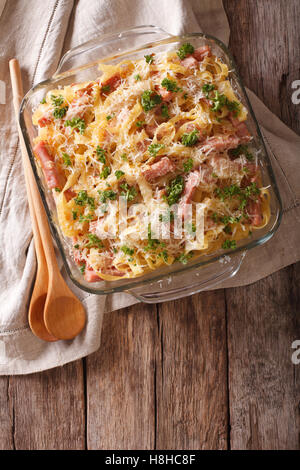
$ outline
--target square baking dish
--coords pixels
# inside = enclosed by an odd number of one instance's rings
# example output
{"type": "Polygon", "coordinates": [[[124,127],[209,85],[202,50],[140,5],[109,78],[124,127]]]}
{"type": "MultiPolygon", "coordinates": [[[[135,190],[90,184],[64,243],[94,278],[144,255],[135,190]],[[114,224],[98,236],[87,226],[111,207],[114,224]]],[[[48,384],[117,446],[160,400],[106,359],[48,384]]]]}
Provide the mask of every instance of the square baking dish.
{"type": "Polygon", "coordinates": [[[280,223],[282,212],[281,200],[269,159],[258,124],[231,55],[225,45],[214,37],[200,33],[189,34],[182,36],[172,36],[155,26],[140,26],[129,30],[102,36],[68,51],[62,59],[56,72],[51,78],[36,85],[24,97],[20,110],[20,124],[36,180],[45,208],[53,235],[61,254],[67,273],[75,284],[83,290],[99,295],[125,291],[145,302],[152,303],[175,299],[207,289],[212,288],[222,281],[235,275],[249,249],[267,242],[274,234],[280,223]],[[266,226],[253,232],[251,239],[239,240],[235,249],[227,250],[222,249],[208,255],[202,255],[192,260],[186,266],[178,263],[155,270],[137,278],[112,281],[101,281],[91,284],[84,280],[70,254],[72,245],[70,240],[63,236],[57,221],[56,207],[51,191],[47,187],[41,169],[36,163],[33,151],[33,140],[37,135],[37,130],[32,123],[32,113],[49,90],[78,82],[91,81],[101,76],[98,67],[100,61],[109,64],[115,64],[125,59],[136,59],[148,54],[176,50],[185,42],[190,42],[195,48],[208,44],[212,51],[226,63],[229,69],[229,80],[240,101],[245,105],[249,112],[247,122],[248,128],[253,138],[253,143],[258,153],[263,185],[269,188],[271,217],[266,226]]]}

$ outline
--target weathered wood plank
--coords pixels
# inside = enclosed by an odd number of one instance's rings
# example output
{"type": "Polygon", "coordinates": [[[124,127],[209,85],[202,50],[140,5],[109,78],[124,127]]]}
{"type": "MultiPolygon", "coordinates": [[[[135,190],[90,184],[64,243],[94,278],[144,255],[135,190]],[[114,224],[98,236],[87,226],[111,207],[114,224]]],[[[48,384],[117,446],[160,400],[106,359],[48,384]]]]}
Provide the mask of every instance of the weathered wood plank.
{"type": "Polygon", "coordinates": [[[293,341],[300,338],[299,297],[300,266],[287,270],[282,270],[246,288],[232,289],[226,293],[228,308],[229,345],[231,444],[233,449],[299,449],[299,423],[300,381],[299,366],[294,366],[291,360],[292,351],[291,346],[293,341]]]}
{"type": "Polygon", "coordinates": [[[157,353],[157,386],[156,390],[157,408],[157,431],[156,448],[161,449],[227,449],[227,430],[228,432],[226,341],[225,306],[224,292],[220,290],[198,294],[184,299],[159,305],[159,324],[160,344],[157,353]]]}
{"type": "Polygon", "coordinates": [[[82,361],[77,361],[62,367],[36,374],[24,376],[9,377],[8,399],[10,403],[10,412],[13,420],[11,429],[13,442],[16,449],[32,450],[37,449],[41,450],[48,449],[52,450],[85,449],[85,433],[84,394],[82,361]]]}
{"type": "Polygon", "coordinates": [[[13,419],[11,411],[11,406],[9,398],[9,377],[2,376],[4,377],[0,377],[0,450],[14,450],[13,433],[13,419]]]}
{"type": "Polygon", "coordinates": [[[105,315],[100,350],[87,358],[87,439],[88,449],[153,449],[155,438],[155,410],[154,399],[155,377],[155,345],[157,337],[156,307],[144,304],[131,307],[105,315]]]}
{"type": "MultiPolygon", "coordinates": [[[[299,284],[300,262],[248,287],[226,290],[228,317],[229,373],[231,440],[231,447],[235,449],[299,449],[299,370],[291,362],[291,342],[300,337],[299,310],[299,284]]],[[[230,47],[234,54],[244,81],[272,110],[297,132],[300,132],[300,107],[293,104],[291,100],[292,89],[291,82],[299,78],[300,50],[300,32],[299,28],[300,4],[297,0],[268,0],[261,2],[250,0],[231,1],[223,0],[231,28],[230,47]]]]}

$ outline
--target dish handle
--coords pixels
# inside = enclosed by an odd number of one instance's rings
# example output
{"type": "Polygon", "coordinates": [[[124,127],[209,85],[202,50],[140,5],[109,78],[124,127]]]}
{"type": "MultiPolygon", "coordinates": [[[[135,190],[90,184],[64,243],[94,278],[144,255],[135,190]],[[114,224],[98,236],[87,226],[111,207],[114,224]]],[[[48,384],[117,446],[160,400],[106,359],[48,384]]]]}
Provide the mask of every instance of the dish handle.
{"type": "Polygon", "coordinates": [[[127,290],[128,292],[139,300],[146,303],[158,303],[177,299],[203,291],[212,289],[222,282],[234,276],[238,271],[246,254],[246,250],[230,255],[221,257],[217,267],[215,262],[191,271],[175,275],[171,275],[160,280],[157,280],[151,283],[127,290]]]}
{"type": "Polygon", "coordinates": [[[159,27],[151,25],[143,25],[128,29],[128,30],[105,34],[98,36],[91,40],[73,48],[66,52],[62,58],[54,75],[55,78],[59,77],[60,75],[70,71],[77,67],[86,66],[87,63],[95,61],[96,62],[110,55],[119,54],[135,48],[143,48],[149,44],[150,48],[152,42],[170,38],[171,35],[159,27]]]}

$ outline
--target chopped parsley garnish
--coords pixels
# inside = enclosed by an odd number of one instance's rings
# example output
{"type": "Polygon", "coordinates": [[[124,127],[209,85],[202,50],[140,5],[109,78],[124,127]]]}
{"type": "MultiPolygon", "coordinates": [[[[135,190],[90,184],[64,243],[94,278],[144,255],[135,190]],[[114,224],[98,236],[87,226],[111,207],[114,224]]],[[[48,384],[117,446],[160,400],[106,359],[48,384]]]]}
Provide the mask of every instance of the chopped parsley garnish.
{"type": "Polygon", "coordinates": [[[216,188],[215,192],[216,196],[220,198],[223,201],[228,198],[231,198],[235,196],[239,198],[240,202],[239,209],[244,209],[246,206],[249,198],[256,196],[260,194],[260,190],[255,183],[251,183],[250,185],[245,188],[241,188],[235,184],[227,187],[221,188],[216,188]]]}
{"type": "Polygon", "coordinates": [[[120,170],[116,170],[115,173],[115,175],[118,180],[124,175],[126,174],[124,172],[120,170]]]}
{"type": "Polygon", "coordinates": [[[58,187],[56,187],[54,188],[56,192],[61,192],[61,189],[58,187]]]}
{"type": "Polygon", "coordinates": [[[54,96],[56,95],[51,95],[51,100],[53,104],[54,107],[58,107],[62,106],[63,102],[64,104],[64,99],[62,95],[54,96]]]}
{"type": "Polygon", "coordinates": [[[161,83],[161,86],[167,89],[167,91],[175,92],[182,91],[182,89],[177,85],[176,81],[166,78],[164,78],[161,83]]]}
{"type": "Polygon", "coordinates": [[[234,149],[230,149],[229,152],[230,156],[234,157],[235,158],[241,155],[245,155],[248,161],[253,161],[254,158],[252,154],[249,152],[248,147],[247,145],[241,144],[236,148],[234,149]]]}
{"type": "Polygon", "coordinates": [[[156,106],[161,103],[162,99],[162,97],[158,94],[157,93],[152,91],[153,90],[147,90],[142,93],[141,98],[141,104],[145,112],[147,112],[154,108],[156,106]]]}
{"type": "Polygon", "coordinates": [[[169,113],[168,106],[164,103],[161,107],[162,116],[167,119],[169,119],[170,115],[169,117],[169,113]]]}
{"type": "Polygon", "coordinates": [[[226,105],[229,110],[229,111],[233,112],[234,116],[237,116],[240,112],[240,104],[236,101],[231,101],[227,99],[226,100],[226,105]]]}
{"type": "Polygon", "coordinates": [[[107,122],[108,121],[114,118],[115,116],[115,114],[111,115],[107,115],[106,117],[107,122]]]}
{"type": "Polygon", "coordinates": [[[154,59],[153,54],[149,55],[146,55],[144,56],[146,61],[146,63],[151,64],[153,63],[154,59]]]}
{"type": "Polygon", "coordinates": [[[100,195],[100,202],[105,203],[107,200],[108,199],[112,200],[116,200],[117,194],[117,193],[112,190],[105,190],[103,192],[99,191],[98,191],[100,195]]]}
{"type": "Polygon", "coordinates": [[[85,263],[81,265],[80,268],[79,267],[81,273],[84,274],[85,272],[86,264],[85,263]]]}
{"type": "Polygon", "coordinates": [[[214,90],[216,89],[215,85],[209,83],[202,85],[202,90],[204,93],[207,99],[208,97],[209,99],[209,93],[214,90]]]}
{"type": "Polygon", "coordinates": [[[185,228],[188,233],[188,234],[193,236],[194,235],[196,231],[196,227],[194,223],[190,222],[188,223],[187,223],[185,228]]]}
{"type": "Polygon", "coordinates": [[[78,216],[78,212],[73,210],[72,209],[72,214],[73,220],[77,220],[78,216]]]}
{"type": "Polygon", "coordinates": [[[193,254],[193,252],[190,252],[186,254],[184,253],[183,253],[176,258],[175,261],[178,261],[182,263],[183,264],[187,264],[188,260],[192,258],[193,254]]]}
{"type": "Polygon", "coordinates": [[[80,215],[79,220],[80,223],[89,222],[92,218],[92,214],[88,214],[86,215],[80,215]]]}
{"type": "Polygon", "coordinates": [[[190,172],[192,170],[193,166],[194,163],[192,158],[190,158],[185,162],[183,163],[183,167],[185,172],[190,172]]]}
{"type": "Polygon", "coordinates": [[[45,104],[46,102],[46,98],[43,98],[40,102],[40,104],[45,104]]]}
{"type": "Polygon", "coordinates": [[[148,150],[151,156],[155,157],[160,150],[165,147],[163,144],[154,143],[150,145],[149,144],[148,150]]]}
{"type": "Polygon", "coordinates": [[[110,174],[111,172],[111,168],[107,166],[105,166],[100,174],[100,178],[102,179],[106,179],[110,174]]]}
{"type": "Polygon", "coordinates": [[[141,80],[141,76],[138,74],[134,76],[134,78],[136,81],[140,81],[141,80]]]}
{"type": "Polygon", "coordinates": [[[83,206],[88,205],[93,209],[95,208],[95,200],[93,197],[89,197],[87,194],[87,191],[83,190],[80,190],[77,196],[74,200],[77,205],[83,206]]]}
{"type": "Polygon", "coordinates": [[[195,128],[192,132],[183,134],[181,140],[182,144],[188,147],[190,147],[194,145],[198,142],[198,132],[200,132],[196,129],[195,128]]]}
{"type": "Polygon", "coordinates": [[[145,121],[137,121],[136,124],[137,127],[141,127],[145,125],[146,124],[145,121]]]}
{"type": "Polygon", "coordinates": [[[63,153],[62,156],[63,161],[66,166],[71,166],[72,163],[70,157],[67,153],[63,153]]]}
{"type": "Polygon", "coordinates": [[[188,94],[186,93],[184,93],[183,98],[186,100],[188,98],[188,94]]]}
{"type": "Polygon", "coordinates": [[[122,250],[124,254],[131,256],[134,254],[134,249],[129,248],[129,247],[125,245],[121,247],[121,251],[122,250]]]}
{"type": "Polygon", "coordinates": [[[231,249],[236,248],[236,240],[231,240],[227,239],[223,242],[222,247],[224,249],[231,249]]]}
{"type": "Polygon", "coordinates": [[[127,161],[127,155],[128,154],[124,153],[121,155],[121,159],[125,161],[127,161]]]}
{"type": "Polygon", "coordinates": [[[194,47],[189,43],[184,43],[177,52],[178,57],[182,60],[188,55],[190,55],[194,53],[194,47]]]}
{"type": "Polygon", "coordinates": [[[158,258],[159,257],[163,259],[166,264],[168,260],[168,252],[165,250],[164,250],[158,254],[158,258]]]}
{"type": "Polygon", "coordinates": [[[176,203],[179,199],[183,191],[184,187],[184,180],[182,176],[178,175],[176,178],[171,181],[169,185],[166,189],[167,199],[168,204],[171,206],[176,203]]]}
{"type": "Polygon", "coordinates": [[[97,246],[99,248],[103,248],[104,245],[103,244],[101,240],[94,234],[89,233],[87,234],[89,241],[86,247],[90,248],[94,246],[97,246]]]}
{"type": "Polygon", "coordinates": [[[130,187],[127,182],[126,183],[122,183],[120,186],[122,190],[123,189],[120,194],[129,202],[130,202],[136,197],[137,193],[137,191],[135,187],[130,187]]]}
{"type": "Polygon", "coordinates": [[[154,250],[156,250],[157,246],[160,245],[160,241],[156,239],[152,239],[151,224],[150,222],[148,225],[148,242],[145,248],[145,251],[154,250]]]}
{"type": "Polygon", "coordinates": [[[226,103],[227,98],[224,94],[220,94],[218,90],[216,90],[213,98],[211,98],[213,102],[212,111],[216,112],[217,111],[221,110],[221,109],[226,103]]]}
{"type": "Polygon", "coordinates": [[[166,223],[174,221],[175,217],[174,212],[169,209],[163,214],[159,214],[159,221],[163,223],[166,223]]]}
{"type": "Polygon", "coordinates": [[[110,85],[108,84],[101,87],[101,92],[104,93],[108,93],[110,90],[110,85]]]}
{"type": "Polygon", "coordinates": [[[75,244],[74,247],[75,249],[79,249],[80,245],[79,247],[79,244],[75,244]]]}
{"type": "Polygon", "coordinates": [[[86,126],[85,122],[83,119],[74,117],[70,120],[66,120],[64,126],[65,124],[65,127],[69,126],[70,127],[73,129],[77,129],[78,130],[80,134],[84,134],[84,133],[86,126]]]}
{"type": "Polygon", "coordinates": [[[67,105],[66,107],[56,108],[54,109],[53,114],[54,118],[57,119],[62,119],[66,114],[68,109],[67,105]]]}
{"type": "Polygon", "coordinates": [[[104,164],[106,163],[105,150],[98,145],[96,149],[97,159],[99,161],[104,164]]]}
{"type": "Polygon", "coordinates": [[[218,178],[218,175],[214,172],[212,172],[211,176],[214,178],[218,178]]]}

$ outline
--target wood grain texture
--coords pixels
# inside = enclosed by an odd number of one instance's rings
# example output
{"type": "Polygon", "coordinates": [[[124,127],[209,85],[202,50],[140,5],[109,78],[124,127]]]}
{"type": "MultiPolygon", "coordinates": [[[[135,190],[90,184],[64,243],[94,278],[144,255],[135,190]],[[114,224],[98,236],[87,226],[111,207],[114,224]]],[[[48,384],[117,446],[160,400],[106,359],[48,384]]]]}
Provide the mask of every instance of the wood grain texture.
{"type": "Polygon", "coordinates": [[[156,307],[144,304],[132,307],[108,314],[105,317],[103,326],[101,346],[98,352],[88,357],[86,361],[87,375],[87,441],[88,449],[153,449],[155,438],[155,346],[157,339],[156,307]]]}
{"type": "MultiPolygon", "coordinates": [[[[300,262],[250,286],[226,290],[228,325],[230,413],[231,430],[230,441],[232,449],[299,449],[300,418],[299,409],[300,397],[299,368],[291,363],[291,343],[300,336],[299,312],[300,308],[298,291],[299,285],[300,262]]],[[[268,106],[275,113],[295,131],[300,133],[300,106],[292,103],[291,97],[292,93],[291,82],[300,78],[300,31],[299,27],[300,11],[300,2],[296,0],[265,0],[261,2],[254,0],[223,0],[231,30],[230,47],[235,57],[243,80],[268,106]]]]}
{"type": "Polygon", "coordinates": [[[20,450],[49,449],[54,450],[85,449],[85,422],[83,372],[81,360],[62,367],[40,373],[23,376],[9,377],[8,399],[10,404],[10,411],[12,423],[10,431],[15,449],[20,450]]]}
{"type": "Polygon", "coordinates": [[[225,312],[225,303],[224,292],[220,291],[202,293],[180,300],[159,305],[159,342],[157,350],[157,377],[156,398],[157,404],[156,449],[226,449],[228,425],[227,392],[226,335],[225,312]]]}
{"type": "Polygon", "coordinates": [[[9,397],[9,378],[4,376],[0,378],[0,450],[14,450],[13,435],[13,416],[11,403],[9,397]]]}

